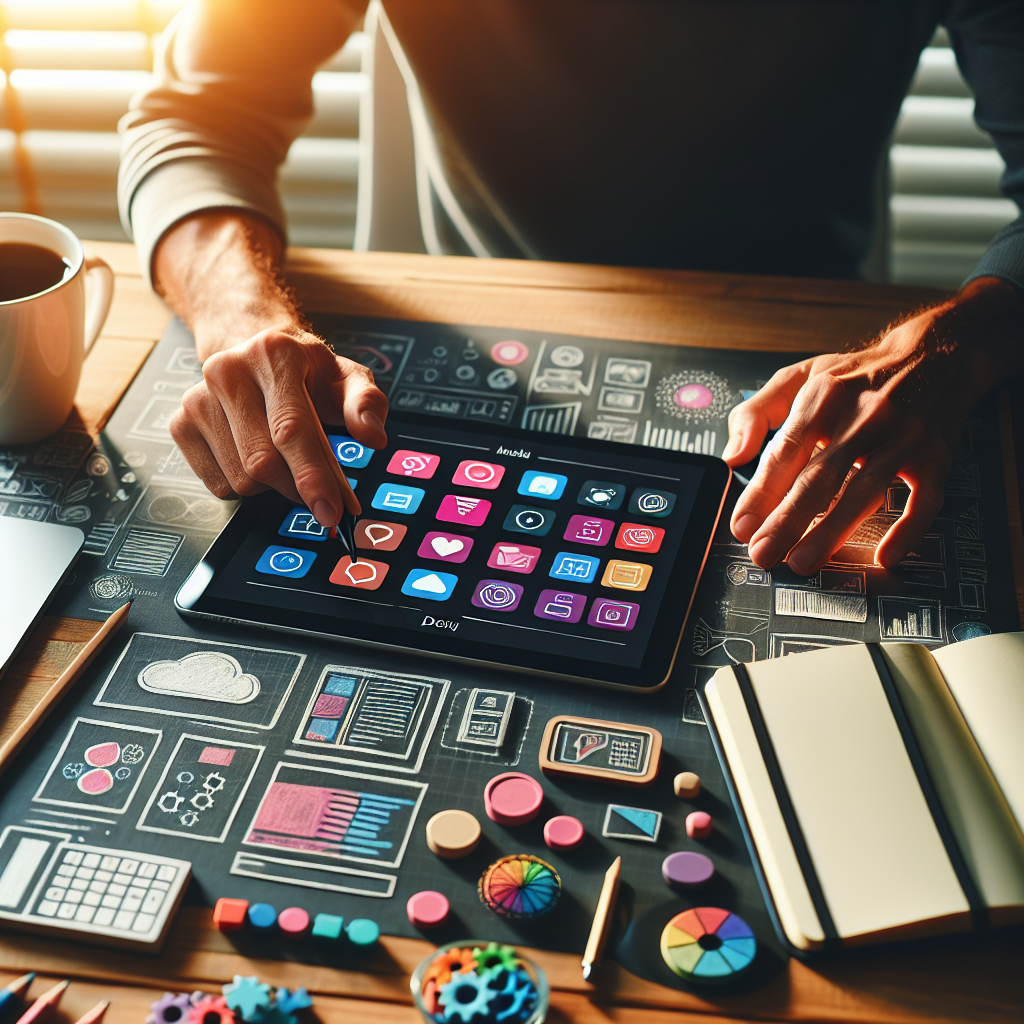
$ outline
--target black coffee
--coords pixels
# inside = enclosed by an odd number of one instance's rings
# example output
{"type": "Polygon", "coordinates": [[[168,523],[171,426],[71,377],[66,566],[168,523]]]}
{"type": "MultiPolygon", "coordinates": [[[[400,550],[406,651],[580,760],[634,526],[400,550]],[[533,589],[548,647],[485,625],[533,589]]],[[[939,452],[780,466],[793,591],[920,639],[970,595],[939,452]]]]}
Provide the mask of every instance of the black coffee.
{"type": "Polygon", "coordinates": [[[12,301],[40,293],[61,282],[71,269],[69,261],[50,249],[33,244],[17,242],[0,242],[0,302],[12,301]]]}

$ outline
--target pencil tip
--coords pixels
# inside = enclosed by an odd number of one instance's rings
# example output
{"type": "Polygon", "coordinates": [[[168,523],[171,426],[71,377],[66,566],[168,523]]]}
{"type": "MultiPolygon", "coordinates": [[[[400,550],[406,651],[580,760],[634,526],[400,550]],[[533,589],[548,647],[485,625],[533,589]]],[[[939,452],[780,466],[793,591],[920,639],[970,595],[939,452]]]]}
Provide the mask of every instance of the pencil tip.
{"type": "Polygon", "coordinates": [[[589,979],[592,971],[593,965],[585,961],[582,966],[582,976],[584,981],[590,980],[589,979]]]}

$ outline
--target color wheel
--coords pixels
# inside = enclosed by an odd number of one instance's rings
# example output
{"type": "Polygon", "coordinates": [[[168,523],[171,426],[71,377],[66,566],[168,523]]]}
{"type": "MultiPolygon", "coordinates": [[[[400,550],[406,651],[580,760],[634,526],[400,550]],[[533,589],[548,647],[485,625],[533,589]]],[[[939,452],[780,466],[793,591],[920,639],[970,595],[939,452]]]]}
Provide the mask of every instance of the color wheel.
{"type": "Polygon", "coordinates": [[[512,919],[534,918],[549,912],[556,904],[561,894],[561,883],[558,873],[550,864],[535,856],[522,854],[505,857],[492,864],[484,873],[478,884],[478,890],[481,901],[493,912],[501,916],[512,919]]]}
{"type": "Polygon", "coordinates": [[[674,973],[688,981],[707,984],[726,983],[748,967],[755,958],[757,946],[756,939],[749,925],[736,914],[722,908],[700,907],[683,912],[669,921],[662,933],[660,947],[662,956],[666,964],[674,973]]]}

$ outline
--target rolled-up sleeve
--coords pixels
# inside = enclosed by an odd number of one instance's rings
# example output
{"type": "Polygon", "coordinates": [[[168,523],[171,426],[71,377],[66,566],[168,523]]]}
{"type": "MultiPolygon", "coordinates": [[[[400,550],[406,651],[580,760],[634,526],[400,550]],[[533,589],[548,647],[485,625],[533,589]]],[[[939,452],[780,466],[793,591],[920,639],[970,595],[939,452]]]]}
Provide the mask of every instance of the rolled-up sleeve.
{"type": "Polygon", "coordinates": [[[270,222],[284,237],[285,220],[276,185],[277,172],[292,142],[312,117],[312,78],[316,68],[342,45],[358,20],[358,5],[334,0],[193,0],[170,24],[162,37],[152,84],[134,97],[120,125],[122,140],[118,188],[119,211],[124,228],[135,241],[144,274],[149,278],[153,253],[161,237],[173,225],[196,211],[231,208],[248,211],[270,222]]]}
{"type": "MultiPolygon", "coordinates": [[[[1015,202],[1019,210],[1024,209],[1024,5],[1018,0],[961,0],[952,4],[945,21],[961,72],[976,95],[975,119],[980,128],[988,132],[1006,165],[1000,184],[1004,194],[1015,202]]],[[[1020,215],[998,233],[967,281],[988,276],[999,278],[1024,290],[1024,215],[1020,215]]]]}

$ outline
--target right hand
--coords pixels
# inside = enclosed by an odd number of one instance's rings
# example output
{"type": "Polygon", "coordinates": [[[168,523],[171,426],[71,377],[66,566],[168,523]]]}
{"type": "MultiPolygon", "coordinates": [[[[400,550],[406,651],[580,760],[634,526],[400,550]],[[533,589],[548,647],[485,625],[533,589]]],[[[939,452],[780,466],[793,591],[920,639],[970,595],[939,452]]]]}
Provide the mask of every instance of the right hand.
{"type": "MultiPolygon", "coordinates": [[[[211,354],[203,364],[204,380],[183,394],[182,405],[170,422],[170,433],[190,465],[210,491],[222,499],[251,495],[271,488],[310,509],[322,526],[337,526],[345,507],[340,486],[325,450],[316,418],[325,423],[346,424],[345,431],[365,446],[378,449],[387,443],[384,425],[388,404],[368,369],[348,359],[336,356],[320,338],[299,328],[264,330],[244,342],[211,354]]],[[[362,511],[356,501],[353,514],[362,511]]]]}

